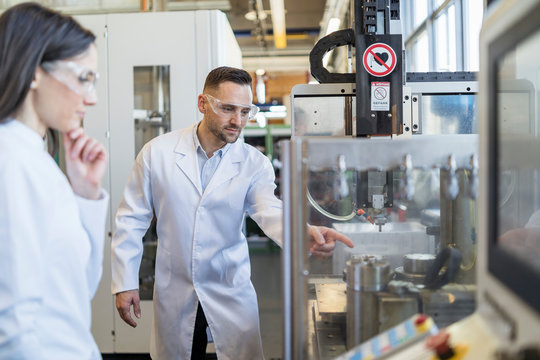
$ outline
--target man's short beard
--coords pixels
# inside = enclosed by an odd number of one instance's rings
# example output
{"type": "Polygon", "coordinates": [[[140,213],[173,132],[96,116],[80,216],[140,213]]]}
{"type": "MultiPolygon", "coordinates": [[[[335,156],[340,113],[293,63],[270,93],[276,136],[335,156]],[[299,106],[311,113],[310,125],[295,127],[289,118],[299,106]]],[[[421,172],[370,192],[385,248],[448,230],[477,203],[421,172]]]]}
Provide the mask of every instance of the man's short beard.
{"type": "MultiPolygon", "coordinates": [[[[224,132],[225,128],[221,129],[218,129],[213,127],[210,127],[211,132],[220,140],[226,143],[232,143],[236,142],[239,137],[240,133],[240,130],[236,136],[232,135],[231,136],[227,136],[224,132]]],[[[239,128],[234,128],[239,130],[241,129],[239,128]]]]}

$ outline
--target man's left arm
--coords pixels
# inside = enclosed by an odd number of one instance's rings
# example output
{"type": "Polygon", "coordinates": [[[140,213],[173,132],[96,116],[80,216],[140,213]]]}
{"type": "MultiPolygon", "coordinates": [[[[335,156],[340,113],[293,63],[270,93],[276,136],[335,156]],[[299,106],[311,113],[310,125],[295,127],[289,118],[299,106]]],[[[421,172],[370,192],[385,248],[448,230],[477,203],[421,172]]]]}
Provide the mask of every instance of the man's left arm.
{"type": "MultiPolygon", "coordinates": [[[[267,236],[268,236],[281,247],[283,246],[283,203],[273,194],[276,188],[274,170],[269,160],[265,159],[262,170],[258,171],[251,185],[246,197],[247,211],[250,217],[257,223],[267,236]]],[[[352,248],[354,243],[346,236],[328,227],[308,225],[308,233],[310,237],[310,252],[315,256],[322,258],[326,258],[332,255],[336,241],[342,242],[347,246],[352,248]]]]}
{"type": "Polygon", "coordinates": [[[274,170],[269,160],[265,156],[261,169],[258,169],[251,183],[246,196],[246,210],[248,214],[259,226],[268,237],[281,247],[283,246],[283,206],[282,201],[275,196],[275,191],[276,187],[274,170]]]}

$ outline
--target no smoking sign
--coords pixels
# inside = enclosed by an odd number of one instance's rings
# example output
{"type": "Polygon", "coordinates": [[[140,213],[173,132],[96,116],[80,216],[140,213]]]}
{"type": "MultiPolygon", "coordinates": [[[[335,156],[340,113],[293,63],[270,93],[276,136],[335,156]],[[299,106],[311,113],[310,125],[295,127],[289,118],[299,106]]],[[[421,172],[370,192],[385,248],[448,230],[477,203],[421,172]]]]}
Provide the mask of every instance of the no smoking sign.
{"type": "Polygon", "coordinates": [[[390,105],[390,82],[371,82],[371,111],[389,111],[390,105]]]}
{"type": "Polygon", "coordinates": [[[382,43],[376,43],[369,46],[365,51],[363,55],[363,65],[366,71],[370,74],[377,77],[381,77],[385,76],[389,74],[395,69],[397,61],[395,52],[389,45],[382,43]]]}

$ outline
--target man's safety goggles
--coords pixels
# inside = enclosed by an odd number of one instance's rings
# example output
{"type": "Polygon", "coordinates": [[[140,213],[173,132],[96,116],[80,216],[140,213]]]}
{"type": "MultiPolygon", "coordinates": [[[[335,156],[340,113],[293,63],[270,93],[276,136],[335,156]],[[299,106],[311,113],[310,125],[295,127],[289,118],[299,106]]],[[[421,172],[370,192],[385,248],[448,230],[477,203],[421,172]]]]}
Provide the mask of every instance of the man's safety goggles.
{"type": "Polygon", "coordinates": [[[259,110],[259,108],[253,104],[249,105],[238,104],[228,103],[224,103],[220,100],[208,94],[204,94],[210,105],[212,109],[217,115],[224,116],[230,116],[238,114],[242,120],[248,120],[254,119],[259,110]]]}

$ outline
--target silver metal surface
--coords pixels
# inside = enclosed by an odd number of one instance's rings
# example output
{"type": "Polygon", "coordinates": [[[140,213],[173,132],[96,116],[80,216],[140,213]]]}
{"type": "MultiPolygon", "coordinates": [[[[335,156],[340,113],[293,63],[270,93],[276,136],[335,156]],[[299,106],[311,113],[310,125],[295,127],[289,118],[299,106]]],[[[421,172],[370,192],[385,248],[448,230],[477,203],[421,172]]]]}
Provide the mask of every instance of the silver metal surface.
{"type": "Polygon", "coordinates": [[[291,92],[291,96],[293,99],[306,96],[331,96],[336,95],[351,96],[355,95],[356,83],[334,83],[332,84],[299,84],[294,86],[291,92]]]}
{"type": "Polygon", "coordinates": [[[330,314],[345,313],[347,304],[346,301],[346,283],[336,283],[332,284],[315,284],[317,304],[319,313],[325,315],[330,314]]]}
{"type": "Polygon", "coordinates": [[[336,154],[345,154],[347,167],[358,171],[399,169],[403,161],[403,155],[409,154],[414,168],[446,168],[449,155],[453,155],[458,169],[470,169],[470,155],[477,153],[478,141],[478,135],[424,135],[412,138],[378,139],[346,138],[339,139],[314,137],[310,138],[296,138],[297,144],[305,143],[306,150],[310,155],[308,161],[310,169],[314,171],[328,169],[332,170],[336,169],[336,154]]]}
{"type": "Polygon", "coordinates": [[[473,94],[478,92],[478,81],[449,81],[445,82],[441,81],[432,81],[414,82],[410,81],[412,82],[407,82],[406,86],[410,88],[412,94],[418,94],[473,94]]]}
{"type": "Polygon", "coordinates": [[[425,279],[425,275],[423,274],[418,274],[408,273],[404,271],[403,266],[402,266],[395,268],[394,273],[397,280],[402,281],[411,282],[418,285],[423,284],[425,279]]]}
{"type": "MultiPolygon", "coordinates": [[[[293,350],[293,335],[297,332],[293,331],[293,327],[296,326],[296,322],[293,318],[293,313],[292,309],[293,305],[292,282],[294,278],[292,271],[292,242],[291,240],[293,236],[291,224],[292,219],[291,214],[292,208],[285,201],[284,208],[283,225],[284,229],[283,234],[284,250],[282,254],[283,288],[283,306],[284,316],[283,339],[284,349],[283,351],[285,359],[291,359],[293,350]]],[[[282,169],[282,173],[285,180],[290,178],[292,158],[290,154],[290,147],[288,142],[284,142],[281,147],[281,154],[282,158],[290,159],[290,162],[286,162],[282,169]]],[[[284,199],[289,199],[292,197],[291,190],[291,184],[286,180],[282,186],[284,199]]]]}
{"type": "Polygon", "coordinates": [[[366,261],[350,260],[347,263],[347,273],[346,277],[347,287],[353,290],[375,291],[379,291],[383,290],[390,279],[390,265],[386,260],[382,259],[380,260],[370,260],[366,261]]]}
{"type": "Polygon", "coordinates": [[[380,294],[377,298],[377,320],[375,323],[377,324],[376,334],[383,332],[413,316],[419,312],[418,298],[415,296],[396,296],[392,294],[380,294]]]}
{"type": "Polygon", "coordinates": [[[370,254],[382,256],[389,262],[392,268],[396,268],[403,265],[403,256],[412,253],[435,253],[435,237],[427,235],[425,226],[417,222],[390,222],[385,224],[380,233],[378,226],[368,223],[336,223],[331,224],[338,231],[348,236],[353,242],[355,248],[349,248],[341,243],[337,243],[334,251],[333,262],[333,273],[341,273],[346,266],[346,260],[355,256],[360,256],[364,254],[370,254]]]}
{"type": "Polygon", "coordinates": [[[432,316],[436,324],[441,328],[445,327],[473,313],[476,306],[475,298],[476,286],[470,285],[449,284],[440,289],[435,291],[425,290],[420,290],[420,296],[422,303],[422,312],[432,316]]]}
{"type": "Polygon", "coordinates": [[[304,210],[307,206],[307,198],[305,193],[306,185],[306,169],[303,165],[304,153],[301,146],[297,146],[294,139],[289,142],[283,142],[282,151],[282,158],[291,160],[286,162],[282,170],[284,181],[283,188],[284,210],[284,252],[283,256],[284,278],[284,329],[284,355],[286,359],[309,359],[309,346],[304,340],[307,335],[307,323],[305,317],[309,314],[307,310],[307,280],[309,273],[308,260],[308,242],[303,240],[307,238],[307,216],[304,210]]]}
{"type": "Polygon", "coordinates": [[[354,259],[347,262],[347,323],[347,348],[349,349],[359,344],[377,333],[377,327],[375,319],[376,292],[384,289],[390,280],[390,266],[387,261],[383,260],[368,259],[367,261],[360,259],[354,259]]]}
{"type": "Polygon", "coordinates": [[[311,311],[311,315],[309,321],[313,326],[308,330],[309,338],[308,342],[307,359],[330,359],[346,351],[345,342],[344,326],[345,318],[345,313],[341,313],[339,318],[329,322],[328,319],[320,313],[318,306],[318,302],[314,300],[310,300],[307,305],[311,311]]]}
{"type": "Polygon", "coordinates": [[[404,256],[403,261],[403,269],[406,273],[413,274],[417,274],[426,275],[427,271],[432,265],[436,257],[432,254],[421,254],[415,253],[417,254],[408,254],[404,256]]]}
{"type": "Polygon", "coordinates": [[[293,136],[349,136],[353,133],[353,120],[356,108],[355,103],[355,84],[351,83],[343,84],[303,84],[294,86],[291,92],[291,107],[293,110],[291,115],[292,133],[293,136]]]}
{"type": "MultiPolygon", "coordinates": [[[[475,213],[474,202],[471,200],[467,191],[460,191],[454,200],[448,199],[444,196],[440,196],[440,209],[441,213],[440,222],[440,249],[450,246],[458,249],[464,259],[461,268],[456,277],[455,282],[463,284],[471,284],[476,283],[476,273],[475,260],[477,251],[474,238],[476,234],[476,230],[471,220],[475,218],[475,213]]],[[[460,172],[455,174],[460,189],[466,190],[469,182],[465,173],[460,172]]],[[[441,189],[444,188],[443,182],[446,180],[446,176],[441,176],[441,189]]]]}
{"type": "Polygon", "coordinates": [[[376,298],[372,293],[360,291],[356,291],[348,287],[347,290],[347,305],[346,328],[346,340],[347,350],[361,343],[375,333],[375,311],[369,311],[369,309],[374,309],[376,305],[376,298]]]}
{"type": "Polygon", "coordinates": [[[384,206],[384,195],[380,194],[374,194],[372,198],[372,204],[374,209],[382,209],[384,206]]]}
{"type": "Polygon", "coordinates": [[[411,92],[410,87],[404,85],[403,90],[403,132],[400,136],[404,137],[411,136],[413,132],[412,123],[412,105],[411,92]]]}

